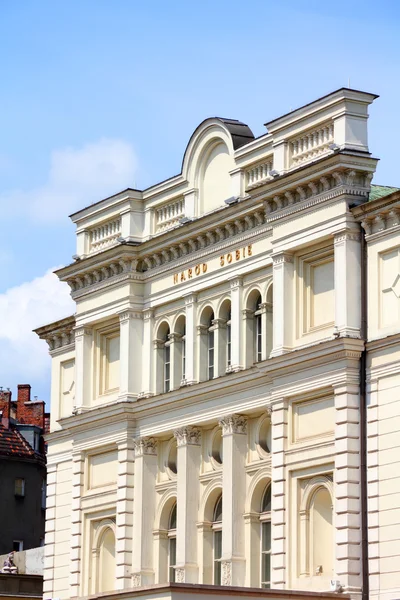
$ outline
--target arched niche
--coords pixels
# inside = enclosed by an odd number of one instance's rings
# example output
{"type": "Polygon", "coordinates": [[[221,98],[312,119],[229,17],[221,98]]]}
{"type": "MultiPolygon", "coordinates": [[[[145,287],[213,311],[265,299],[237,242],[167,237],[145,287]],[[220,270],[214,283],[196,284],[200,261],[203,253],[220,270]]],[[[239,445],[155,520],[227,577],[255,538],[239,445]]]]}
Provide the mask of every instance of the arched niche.
{"type": "Polygon", "coordinates": [[[203,163],[199,172],[199,183],[198,183],[200,203],[200,214],[205,214],[223,205],[225,200],[232,196],[234,192],[231,180],[230,171],[234,168],[235,164],[225,143],[220,140],[215,140],[213,144],[204,152],[203,163]]]}

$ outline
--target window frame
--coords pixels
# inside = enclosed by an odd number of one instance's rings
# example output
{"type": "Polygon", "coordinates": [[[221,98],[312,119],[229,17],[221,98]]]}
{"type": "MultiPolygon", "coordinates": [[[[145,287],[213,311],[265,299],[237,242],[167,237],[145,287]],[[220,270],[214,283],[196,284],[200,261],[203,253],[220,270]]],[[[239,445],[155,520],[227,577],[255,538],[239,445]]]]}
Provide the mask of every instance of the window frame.
{"type": "Polygon", "coordinates": [[[213,567],[212,571],[213,575],[213,585],[221,585],[222,583],[222,521],[222,512],[223,508],[222,503],[222,493],[215,503],[213,516],[212,531],[213,536],[212,553],[213,567]],[[216,520],[216,518],[219,514],[217,513],[217,509],[219,509],[219,505],[221,506],[220,513],[220,520],[216,520]],[[216,540],[218,540],[218,556],[216,556],[217,544],[216,540]]]}
{"type": "Polygon", "coordinates": [[[177,540],[176,535],[177,535],[176,531],[177,505],[176,501],[171,510],[169,518],[168,529],[168,534],[167,532],[168,540],[168,579],[169,583],[176,583],[176,541],[177,540]],[[174,522],[175,527],[173,527],[172,519],[174,515],[175,524],[174,522]],[[173,562],[172,559],[172,553],[173,555],[173,562]]]}
{"type": "Polygon", "coordinates": [[[260,519],[260,587],[264,589],[271,589],[271,571],[272,541],[271,518],[271,508],[272,494],[271,483],[269,483],[265,489],[262,496],[259,519],[260,519]],[[266,564],[269,571],[269,580],[263,581],[263,575],[266,564]],[[269,494],[269,510],[264,510],[265,497],[269,494]],[[269,548],[264,550],[264,541],[267,534],[269,538],[269,548]],[[269,531],[269,533],[265,532],[269,531]]]}
{"type": "Polygon", "coordinates": [[[18,498],[25,498],[26,494],[26,482],[25,478],[21,477],[16,477],[14,480],[14,496],[18,498]],[[17,491],[17,481],[21,482],[21,491],[17,491]]]}

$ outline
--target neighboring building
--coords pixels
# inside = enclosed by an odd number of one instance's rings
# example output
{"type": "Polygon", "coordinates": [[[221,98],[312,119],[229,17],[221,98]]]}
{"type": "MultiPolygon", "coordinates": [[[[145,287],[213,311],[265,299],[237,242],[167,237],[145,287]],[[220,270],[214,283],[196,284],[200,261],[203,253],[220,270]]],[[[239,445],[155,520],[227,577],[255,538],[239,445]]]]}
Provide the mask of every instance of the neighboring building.
{"type": "Polygon", "coordinates": [[[327,590],[343,591],[353,598],[399,599],[400,411],[400,193],[393,188],[370,187],[377,161],[369,152],[367,137],[368,106],[377,96],[343,88],[268,123],[268,133],[256,139],[243,122],[217,118],[206,119],[194,132],[185,151],[181,174],[142,191],[128,189],[83,209],[71,217],[77,228],[77,254],[75,262],[57,272],[61,280],[70,283],[77,315],[36,330],[49,343],[52,360],[51,433],[46,437],[49,445],[44,597],[63,599],[120,590],[122,598],[174,597],[180,593],[174,582],[185,583],[185,598],[193,592],[190,584],[204,585],[196,595],[260,595],[260,591],[238,589],[263,587],[267,597],[328,597],[327,590]],[[287,590],[304,590],[303,595],[289,594],[287,590]],[[209,588],[209,584],[236,588],[209,588]]]}
{"type": "Polygon", "coordinates": [[[18,400],[13,402],[10,391],[0,391],[0,514],[2,515],[0,529],[0,554],[25,550],[43,545],[44,541],[46,485],[46,461],[43,435],[45,431],[45,420],[49,417],[45,413],[45,402],[30,399],[31,385],[18,385],[18,400]]]}

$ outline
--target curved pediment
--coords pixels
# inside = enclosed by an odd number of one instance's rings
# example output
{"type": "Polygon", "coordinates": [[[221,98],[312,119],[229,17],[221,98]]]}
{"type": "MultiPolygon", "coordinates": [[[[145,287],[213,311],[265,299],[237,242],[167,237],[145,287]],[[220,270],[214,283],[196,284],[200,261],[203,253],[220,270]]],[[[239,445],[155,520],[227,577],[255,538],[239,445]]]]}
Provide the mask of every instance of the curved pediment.
{"type": "Polygon", "coordinates": [[[184,155],[182,167],[182,175],[187,181],[190,189],[197,190],[197,214],[201,215],[216,209],[227,199],[233,195],[230,172],[235,169],[234,151],[255,138],[247,125],[235,120],[216,118],[210,118],[202,122],[194,132],[189,142],[184,155]]]}

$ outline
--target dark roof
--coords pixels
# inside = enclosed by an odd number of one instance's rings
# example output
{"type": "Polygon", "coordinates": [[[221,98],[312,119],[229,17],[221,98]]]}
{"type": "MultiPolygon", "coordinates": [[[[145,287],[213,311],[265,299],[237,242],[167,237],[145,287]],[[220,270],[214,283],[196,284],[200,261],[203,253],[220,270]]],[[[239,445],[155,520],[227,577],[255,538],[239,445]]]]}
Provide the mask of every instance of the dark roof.
{"type": "Polygon", "coordinates": [[[15,429],[6,429],[4,426],[0,425],[0,456],[29,459],[39,458],[30,445],[20,433],[15,429]]]}
{"type": "Polygon", "coordinates": [[[229,119],[218,117],[214,117],[218,120],[225,124],[231,135],[232,139],[233,146],[235,150],[255,139],[254,135],[248,125],[244,123],[234,119],[229,119]]]}
{"type": "Polygon", "coordinates": [[[393,193],[397,191],[399,191],[400,188],[388,186],[382,186],[373,184],[372,186],[371,184],[371,190],[369,196],[369,201],[373,201],[384,197],[393,193]]]}

